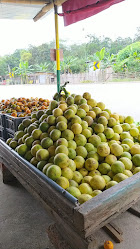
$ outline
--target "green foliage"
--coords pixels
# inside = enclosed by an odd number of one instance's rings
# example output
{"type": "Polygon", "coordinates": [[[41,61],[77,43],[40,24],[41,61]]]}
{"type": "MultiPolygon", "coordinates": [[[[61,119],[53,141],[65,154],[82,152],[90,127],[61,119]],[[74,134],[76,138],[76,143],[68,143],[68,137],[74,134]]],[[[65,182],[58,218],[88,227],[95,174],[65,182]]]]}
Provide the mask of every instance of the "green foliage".
{"type": "Polygon", "coordinates": [[[61,72],[64,73],[71,73],[72,72],[71,68],[74,64],[76,60],[77,59],[71,56],[66,56],[68,57],[65,57],[63,61],[61,63],[61,72]]]}
{"type": "Polygon", "coordinates": [[[104,60],[103,59],[104,65],[103,64],[104,68],[112,66],[113,68],[113,66],[116,62],[117,55],[112,54],[110,55],[109,53],[105,53],[104,60]]]}
{"type": "Polygon", "coordinates": [[[100,50],[102,51],[97,51],[95,54],[98,60],[101,61],[104,59],[105,51],[105,47],[104,47],[100,50]]]}
{"type": "Polygon", "coordinates": [[[78,56],[72,65],[71,68],[72,73],[81,73],[86,71],[88,67],[87,63],[86,62],[85,58],[78,58],[78,56]]]}
{"type": "MultiPolygon", "coordinates": [[[[104,68],[108,66],[114,66],[115,70],[118,71],[126,70],[131,71],[139,71],[139,49],[133,47],[133,42],[140,42],[140,27],[139,27],[133,41],[130,37],[124,38],[119,37],[114,41],[107,37],[97,37],[94,35],[88,35],[86,43],[68,45],[66,41],[60,39],[60,48],[63,49],[64,59],[61,63],[61,73],[76,73],[83,72],[87,71],[90,65],[94,61],[98,60],[102,60],[102,67],[104,68]],[[132,47],[131,54],[129,49],[124,50],[122,53],[121,50],[125,49],[130,43],[132,47]]],[[[13,68],[19,68],[20,62],[28,62],[26,73],[31,72],[56,72],[56,63],[50,60],[50,49],[55,48],[55,41],[51,41],[50,43],[45,43],[39,46],[32,46],[31,44],[27,50],[20,49],[16,50],[13,54],[0,57],[0,75],[4,76],[11,72],[13,68]]],[[[26,65],[22,65],[22,69],[26,65]]]]}
{"type": "Polygon", "coordinates": [[[138,78],[131,78],[133,77],[129,78],[125,77],[126,78],[114,78],[109,82],[131,82],[136,81],[134,82],[138,81],[139,82],[140,81],[140,77],[138,78]]]}
{"type": "Polygon", "coordinates": [[[31,53],[24,50],[22,50],[21,53],[21,60],[25,62],[30,60],[32,56],[32,54],[31,53]]]}
{"type": "Polygon", "coordinates": [[[90,80],[84,80],[82,81],[80,82],[85,84],[86,83],[92,83],[92,81],[90,80]]]}
{"type": "Polygon", "coordinates": [[[119,52],[116,59],[116,64],[114,66],[115,71],[121,72],[122,71],[126,71],[126,70],[130,72],[136,72],[140,70],[140,42],[135,42],[121,50],[119,52]]]}
{"type": "Polygon", "coordinates": [[[21,83],[28,83],[28,74],[32,72],[33,70],[32,65],[29,66],[28,61],[25,61],[25,62],[21,60],[18,67],[13,68],[13,71],[14,75],[21,76],[21,83]]]}
{"type": "Polygon", "coordinates": [[[7,74],[8,74],[8,69],[7,65],[6,60],[1,57],[0,58],[0,75],[3,76],[7,74]]]}
{"type": "Polygon", "coordinates": [[[48,62],[48,65],[46,61],[45,63],[41,63],[39,66],[39,64],[35,64],[33,68],[34,71],[37,72],[47,72],[50,64],[48,62]]]}

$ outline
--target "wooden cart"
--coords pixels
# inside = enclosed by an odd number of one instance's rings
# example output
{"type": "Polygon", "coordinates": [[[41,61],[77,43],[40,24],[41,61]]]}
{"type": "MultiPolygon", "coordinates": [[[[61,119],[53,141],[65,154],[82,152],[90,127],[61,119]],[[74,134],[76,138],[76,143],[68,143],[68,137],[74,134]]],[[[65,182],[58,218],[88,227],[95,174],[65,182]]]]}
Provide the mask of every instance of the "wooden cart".
{"type": "Polygon", "coordinates": [[[15,176],[19,181],[27,190],[29,192],[42,203],[45,208],[52,216],[61,235],[73,249],[86,249],[95,248],[96,244],[96,241],[94,236],[94,232],[110,222],[110,221],[129,208],[140,198],[140,172],[109,189],[105,191],[101,194],[93,198],[87,202],[81,205],[78,204],[77,199],[72,196],[66,191],[60,187],[35,167],[21,157],[4,142],[0,139],[0,161],[2,166],[3,176],[3,182],[9,181],[9,177],[15,176]]]}

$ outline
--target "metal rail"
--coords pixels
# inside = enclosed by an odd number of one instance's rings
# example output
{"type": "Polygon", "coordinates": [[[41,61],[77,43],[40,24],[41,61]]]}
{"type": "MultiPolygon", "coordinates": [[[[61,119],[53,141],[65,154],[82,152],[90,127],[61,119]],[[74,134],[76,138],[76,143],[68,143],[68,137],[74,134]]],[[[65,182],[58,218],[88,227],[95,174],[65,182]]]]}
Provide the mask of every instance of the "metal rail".
{"type": "Polygon", "coordinates": [[[17,158],[25,164],[34,172],[42,179],[45,181],[55,189],[59,192],[71,202],[76,205],[78,204],[78,200],[68,192],[60,186],[55,182],[48,177],[37,168],[23,158],[15,151],[11,148],[4,142],[2,140],[0,141],[4,146],[5,147],[13,153],[11,154],[14,154],[16,158],[17,158]]]}

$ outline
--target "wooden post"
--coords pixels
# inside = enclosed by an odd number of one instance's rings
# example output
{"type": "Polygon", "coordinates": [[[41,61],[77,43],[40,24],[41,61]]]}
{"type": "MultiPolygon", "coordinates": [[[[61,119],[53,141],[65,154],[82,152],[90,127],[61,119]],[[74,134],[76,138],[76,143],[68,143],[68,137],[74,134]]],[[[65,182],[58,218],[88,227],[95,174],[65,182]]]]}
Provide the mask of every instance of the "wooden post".
{"type": "Polygon", "coordinates": [[[11,172],[7,169],[3,163],[0,163],[0,167],[2,172],[2,180],[4,184],[7,184],[16,180],[16,179],[11,172]]]}

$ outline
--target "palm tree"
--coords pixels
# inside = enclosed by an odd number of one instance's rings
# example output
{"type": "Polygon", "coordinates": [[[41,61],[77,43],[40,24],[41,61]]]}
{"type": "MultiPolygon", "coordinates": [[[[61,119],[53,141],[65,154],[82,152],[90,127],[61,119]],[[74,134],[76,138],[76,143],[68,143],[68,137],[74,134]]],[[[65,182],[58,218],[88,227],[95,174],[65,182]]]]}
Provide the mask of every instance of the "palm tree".
{"type": "Polygon", "coordinates": [[[46,63],[36,64],[34,67],[34,71],[37,72],[47,72],[48,70],[48,66],[49,68],[50,63],[48,63],[44,62],[46,63]]]}
{"type": "Polygon", "coordinates": [[[21,76],[21,85],[22,83],[24,84],[28,83],[28,73],[29,75],[32,71],[33,73],[33,67],[31,64],[29,67],[28,61],[25,61],[25,62],[21,60],[20,59],[19,67],[16,67],[12,69],[12,70],[14,74],[14,75],[21,76]]]}
{"type": "Polygon", "coordinates": [[[73,56],[69,56],[65,58],[64,59],[61,63],[61,70],[64,74],[67,73],[71,73],[72,72],[71,67],[77,59],[78,58],[71,57],[73,56]]]}

